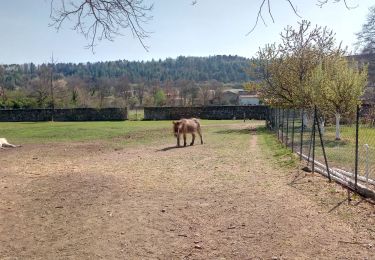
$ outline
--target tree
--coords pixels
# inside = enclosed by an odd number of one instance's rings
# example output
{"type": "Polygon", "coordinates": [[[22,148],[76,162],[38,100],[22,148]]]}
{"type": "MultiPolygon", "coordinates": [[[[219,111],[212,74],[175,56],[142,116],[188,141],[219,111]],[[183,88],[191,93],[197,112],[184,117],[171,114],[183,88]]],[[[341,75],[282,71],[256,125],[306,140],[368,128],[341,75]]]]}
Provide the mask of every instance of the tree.
{"type": "Polygon", "coordinates": [[[4,87],[5,83],[5,71],[4,67],[0,65],[0,96],[2,100],[2,103],[5,103],[6,99],[5,86],[4,87]]]}
{"type": "Polygon", "coordinates": [[[134,109],[138,102],[138,99],[137,98],[133,96],[134,97],[129,98],[128,103],[130,109],[134,109]]]}
{"type": "Polygon", "coordinates": [[[340,140],[340,119],[342,115],[347,115],[354,114],[358,105],[360,104],[360,98],[362,95],[367,84],[367,66],[361,69],[356,61],[349,61],[341,55],[327,56],[322,61],[312,72],[309,82],[311,85],[314,92],[314,102],[323,113],[330,115],[334,115],[336,119],[336,140],[340,140]]]}
{"type": "Polygon", "coordinates": [[[195,83],[194,82],[190,82],[189,86],[188,91],[190,98],[190,105],[193,106],[195,105],[195,101],[197,97],[198,98],[199,93],[199,89],[195,83]]]}
{"type": "Polygon", "coordinates": [[[71,77],[67,78],[67,86],[69,94],[69,99],[67,103],[72,106],[75,107],[89,107],[92,95],[89,94],[89,85],[93,84],[90,82],[86,79],[80,77],[74,76],[75,77],[71,77]]]}
{"type": "Polygon", "coordinates": [[[139,100],[139,103],[142,107],[143,103],[143,100],[145,95],[146,87],[144,83],[139,83],[141,84],[136,85],[134,89],[135,90],[135,94],[138,100],[139,100]]]}
{"type": "Polygon", "coordinates": [[[208,105],[208,103],[210,96],[211,90],[209,86],[208,85],[204,85],[200,87],[200,95],[202,103],[204,106],[208,105]]]}
{"type": "Polygon", "coordinates": [[[53,53],[51,57],[51,62],[48,66],[48,68],[50,75],[50,90],[51,104],[51,108],[54,109],[55,109],[55,105],[54,88],[54,71],[55,61],[53,55],[53,53]]]}
{"type": "Polygon", "coordinates": [[[362,26],[362,30],[356,34],[357,38],[356,46],[360,49],[361,52],[367,54],[371,54],[375,52],[375,6],[369,8],[369,12],[367,16],[366,21],[362,26]]]}
{"type": "Polygon", "coordinates": [[[218,105],[223,105],[223,100],[224,88],[225,87],[221,86],[215,89],[214,97],[214,101],[215,99],[218,105]]]}
{"type": "Polygon", "coordinates": [[[340,46],[336,46],[333,32],[324,27],[316,26],[312,28],[310,22],[303,20],[296,29],[288,26],[281,35],[282,43],[277,46],[273,44],[266,45],[265,48],[259,50],[258,55],[258,59],[253,62],[260,67],[257,72],[263,79],[263,83],[261,89],[261,95],[267,104],[281,107],[308,108],[312,108],[314,104],[311,87],[308,83],[309,77],[314,68],[319,64],[323,57],[329,56],[338,53],[344,53],[340,46]]]}
{"type": "Polygon", "coordinates": [[[49,75],[48,71],[44,68],[43,67],[41,71],[39,77],[31,80],[28,85],[30,96],[34,97],[36,101],[36,104],[38,108],[43,108],[47,106],[49,94],[49,83],[48,79],[49,79],[48,75],[49,75]]]}
{"type": "Polygon", "coordinates": [[[250,92],[251,93],[252,93],[256,94],[259,90],[261,86],[259,83],[260,82],[246,82],[244,85],[244,89],[250,92]]]}
{"type": "Polygon", "coordinates": [[[154,95],[154,104],[157,106],[164,106],[166,102],[167,99],[165,94],[163,90],[162,89],[158,89],[158,91],[157,89],[154,95]]]}
{"type": "Polygon", "coordinates": [[[128,105],[128,101],[131,96],[132,98],[132,93],[130,84],[128,78],[125,76],[123,76],[121,77],[115,81],[115,85],[114,85],[116,93],[118,96],[122,97],[124,104],[124,105],[128,105]]]}

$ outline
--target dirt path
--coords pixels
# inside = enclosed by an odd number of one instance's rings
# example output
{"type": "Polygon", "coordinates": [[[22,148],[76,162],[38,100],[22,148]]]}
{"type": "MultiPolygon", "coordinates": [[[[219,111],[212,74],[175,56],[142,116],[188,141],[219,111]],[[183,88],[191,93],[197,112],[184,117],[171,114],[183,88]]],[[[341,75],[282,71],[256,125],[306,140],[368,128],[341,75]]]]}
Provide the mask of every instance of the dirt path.
{"type": "Polygon", "coordinates": [[[19,150],[1,151],[0,156],[0,255],[1,259],[284,259],[375,259],[374,240],[372,236],[361,237],[350,223],[321,207],[312,199],[290,186],[290,176],[272,164],[269,155],[261,150],[257,134],[244,130],[250,126],[242,123],[237,129],[213,132],[211,137],[207,136],[207,144],[178,149],[161,144],[152,147],[142,146],[120,150],[105,149],[99,144],[83,144],[44,146],[27,146],[19,150]]]}

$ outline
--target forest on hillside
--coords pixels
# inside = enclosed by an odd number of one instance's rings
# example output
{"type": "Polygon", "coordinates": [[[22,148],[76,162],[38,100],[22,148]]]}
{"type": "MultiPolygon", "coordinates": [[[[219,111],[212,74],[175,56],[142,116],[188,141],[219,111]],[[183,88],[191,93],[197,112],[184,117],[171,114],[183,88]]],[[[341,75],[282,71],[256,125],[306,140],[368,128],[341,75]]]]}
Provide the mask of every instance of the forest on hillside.
{"type": "Polygon", "coordinates": [[[57,108],[74,107],[117,107],[142,105],[189,105],[206,104],[208,95],[219,95],[225,87],[235,87],[249,81],[256,80],[249,71],[250,67],[250,59],[237,56],[218,55],[209,57],[187,57],[181,56],[175,59],[169,58],[164,60],[140,61],[128,61],[124,60],[89,63],[53,63],[37,65],[32,63],[4,65],[0,65],[0,108],[40,108],[53,107],[57,108]]]}

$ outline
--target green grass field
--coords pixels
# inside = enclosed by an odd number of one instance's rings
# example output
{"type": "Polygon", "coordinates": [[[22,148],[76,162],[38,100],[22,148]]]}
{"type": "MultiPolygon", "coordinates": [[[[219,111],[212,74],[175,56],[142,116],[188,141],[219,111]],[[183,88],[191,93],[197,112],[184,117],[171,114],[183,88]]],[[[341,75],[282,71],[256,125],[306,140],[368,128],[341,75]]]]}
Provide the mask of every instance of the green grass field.
{"type": "MultiPolygon", "coordinates": [[[[5,137],[12,143],[21,144],[44,143],[71,142],[99,141],[109,143],[113,146],[122,146],[126,144],[141,144],[157,142],[163,137],[168,136],[172,136],[171,121],[121,121],[119,122],[41,122],[33,123],[29,122],[17,123],[0,123],[0,137],[5,137]]],[[[335,126],[330,126],[326,127],[324,137],[325,147],[329,164],[332,167],[338,167],[352,172],[354,168],[355,148],[355,127],[354,126],[341,126],[342,141],[335,141],[335,126]]],[[[374,177],[375,161],[375,129],[362,126],[360,127],[359,150],[359,166],[360,174],[365,175],[367,165],[370,171],[370,176],[374,177]],[[365,144],[369,145],[368,153],[365,148],[365,144]]],[[[271,146],[275,156],[282,165],[294,165],[290,151],[286,150],[281,147],[275,146],[274,137],[271,133],[267,133],[264,128],[260,128],[258,132],[262,135],[263,141],[267,146],[271,146]]],[[[219,125],[238,124],[240,120],[201,120],[202,126],[205,130],[204,134],[219,133],[223,127],[219,125]]],[[[318,137],[316,138],[316,157],[319,161],[324,162],[322,151],[318,137]]],[[[310,132],[306,132],[304,136],[303,149],[305,154],[308,154],[310,132]]],[[[220,142],[225,142],[226,138],[230,138],[230,132],[227,131],[221,135],[210,135],[219,137],[213,141],[220,142]]],[[[295,147],[299,147],[300,133],[296,132],[294,138],[295,147]]],[[[256,125],[260,126],[264,125],[263,121],[254,121],[256,125]]],[[[288,139],[291,140],[291,134],[288,139]]]]}
{"type": "MultiPolygon", "coordinates": [[[[172,135],[172,125],[171,121],[114,121],[109,122],[39,122],[33,123],[29,122],[15,123],[4,122],[0,123],[0,136],[5,137],[10,141],[17,143],[45,143],[79,141],[102,140],[107,141],[122,137],[136,140],[141,142],[157,138],[159,136],[167,133],[172,135]]],[[[202,127],[209,126],[227,124],[236,124],[240,121],[230,120],[201,120],[202,127]]]]}

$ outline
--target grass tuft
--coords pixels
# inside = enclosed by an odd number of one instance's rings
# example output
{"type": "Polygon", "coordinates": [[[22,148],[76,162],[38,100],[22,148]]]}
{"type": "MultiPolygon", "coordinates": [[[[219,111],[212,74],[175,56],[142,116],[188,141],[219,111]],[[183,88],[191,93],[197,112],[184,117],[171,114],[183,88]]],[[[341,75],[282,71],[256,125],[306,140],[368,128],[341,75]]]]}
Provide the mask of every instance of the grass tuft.
{"type": "Polygon", "coordinates": [[[285,145],[279,142],[272,132],[267,130],[265,127],[260,127],[262,128],[258,128],[258,133],[260,137],[260,143],[262,147],[266,151],[270,154],[271,154],[274,159],[276,164],[282,167],[295,167],[298,165],[298,161],[295,154],[293,154],[289,148],[285,147],[285,145]]]}

